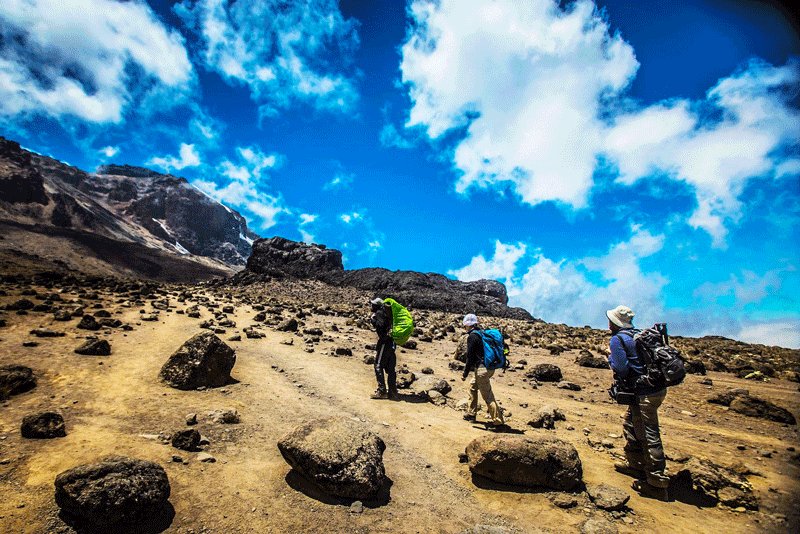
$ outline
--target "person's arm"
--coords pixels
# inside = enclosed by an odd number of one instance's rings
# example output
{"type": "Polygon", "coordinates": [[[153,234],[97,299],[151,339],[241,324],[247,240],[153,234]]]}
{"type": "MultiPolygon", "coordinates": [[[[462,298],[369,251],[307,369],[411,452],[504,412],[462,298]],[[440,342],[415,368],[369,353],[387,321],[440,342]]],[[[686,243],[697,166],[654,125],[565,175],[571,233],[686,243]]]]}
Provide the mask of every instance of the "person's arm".
{"type": "Polygon", "coordinates": [[[480,350],[482,347],[482,342],[479,335],[473,332],[468,333],[467,346],[467,350],[465,368],[461,379],[466,379],[470,371],[476,368],[480,357],[480,350]]]}
{"type": "Polygon", "coordinates": [[[610,341],[610,354],[608,360],[611,368],[617,378],[624,379],[628,374],[630,369],[626,350],[619,335],[613,335],[610,341]]]}

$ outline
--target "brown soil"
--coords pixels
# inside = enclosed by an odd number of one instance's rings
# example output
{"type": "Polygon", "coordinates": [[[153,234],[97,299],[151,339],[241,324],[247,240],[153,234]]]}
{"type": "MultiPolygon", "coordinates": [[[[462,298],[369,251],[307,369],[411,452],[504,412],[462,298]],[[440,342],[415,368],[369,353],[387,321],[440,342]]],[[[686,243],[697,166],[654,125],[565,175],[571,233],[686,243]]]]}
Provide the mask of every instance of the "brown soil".
{"type": "MultiPolygon", "coordinates": [[[[312,354],[304,352],[303,336],[262,328],[267,338],[228,342],[238,353],[232,376],[239,382],[209,391],[178,391],[158,382],[158,370],[172,352],[199,330],[199,320],[163,310],[159,322],[139,322],[140,307],[123,307],[101,292],[112,315],[134,326],[133,332],[111,329],[98,333],[112,344],[111,357],[80,356],[72,352],[88,333],[75,328],[78,321],[54,322],[50,314],[2,315],[9,325],[0,329],[0,363],[32,366],[38,377],[38,387],[1,403],[0,425],[0,532],[73,532],[59,517],[53,498],[55,476],[63,470],[114,453],[152,460],[164,466],[171,481],[174,515],[163,524],[168,532],[433,532],[456,533],[479,524],[503,526],[512,532],[574,532],[589,517],[612,517],[590,505],[580,493],[577,507],[566,511],[553,505],[546,493],[475,482],[458,456],[469,442],[486,432],[464,421],[453,405],[467,394],[458,373],[447,368],[457,343],[454,339],[419,343],[419,350],[398,350],[398,365],[407,364],[418,376],[425,365],[452,382],[451,404],[438,407],[403,393],[401,402],[368,399],[375,386],[372,367],[361,362],[375,336],[342,316],[314,315],[305,318],[305,328],[320,327],[325,333],[312,354]],[[327,498],[289,470],[275,443],[303,419],[324,415],[342,415],[363,420],[386,442],[385,467],[391,483],[385,500],[366,504],[362,514],[351,513],[349,503],[327,498]],[[217,458],[217,463],[199,463],[195,453],[179,451],[148,435],[184,430],[186,414],[198,413],[198,430],[211,441],[205,450],[217,458]],[[26,414],[53,409],[64,413],[68,437],[49,440],[23,440],[18,427],[26,414]],[[208,411],[234,407],[241,415],[240,425],[213,424],[208,411]],[[37,326],[67,332],[64,338],[33,338],[28,332],[37,326]],[[351,347],[354,357],[333,357],[330,348],[351,347]],[[188,460],[186,465],[170,461],[175,453],[188,460]],[[37,347],[22,347],[23,341],[36,339],[37,347]],[[290,347],[279,342],[294,339],[290,347]]],[[[578,367],[573,363],[577,350],[553,356],[543,349],[515,347],[512,360],[527,359],[529,367],[543,361],[561,366],[565,379],[584,386],[581,392],[564,391],[548,383],[532,390],[519,371],[500,374],[493,380],[495,393],[508,412],[510,426],[529,434],[548,433],[573,443],[581,456],[586,484],[606,483],[630,492],[629,514],[613,521],[621,532],[797,532],[800,527],[800,466],[789,447],[800,448],[797,428],[745,417],[705,402],[706,397],[730,387],[743,387],[798,414],[800,403],[797,384],[781,380],[753,383],[728,374],[708,373],[715,385],[703,386],[695,375],[670,392],[660,412],[665,448],[669,457],[703,456],[725,466],[741,462],[759,474],[749,476],[761,505],[759,512],[738,512],[722,507],[703,507],[680,501],[665,503],[641,497],[629,488],[631,480],[611,468],[622,450],[621,431],[622,407],[609,402],[606,391],[611,371],[578,367]],[[553,431],[531,429],[525,424],[543,403],[559,405],[568,418],[553,431]],[[613,448],[594,449],[588,441],[612,440],[613,448]],[[771,458],[762,457],[759,451],[772,451],[771,458]]],[[[250,325],[256,312],[248,305],[238,305],[232,317],[239,327],[219,336],[224,340],[250,325]]],[[[16,289],[0,299],[3,305],[21,297],[16,289]]],[[[673,461],[668,466],[676,472],[682,465],[673,461]]],[[[211,315],[201,305],[204,320],[211,315]]]]}

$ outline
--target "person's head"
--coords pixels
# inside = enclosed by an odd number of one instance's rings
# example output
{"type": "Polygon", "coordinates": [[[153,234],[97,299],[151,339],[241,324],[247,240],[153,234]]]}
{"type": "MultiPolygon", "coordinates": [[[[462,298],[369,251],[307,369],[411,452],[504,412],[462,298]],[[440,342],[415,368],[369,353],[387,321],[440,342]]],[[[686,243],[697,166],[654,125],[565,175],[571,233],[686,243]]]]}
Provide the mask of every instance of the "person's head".
{"type": "Polygon", "coordinates": [[[463,319],[462,324],[467,331],[471,330],[478,327],[478,317],[474,314],[470,313],[470,314],[465,315],[463,319]]]}
{"type": "Polygon", "coordinates": [[[624,328],[633,328],[633,324],[632,322],[635,314],[628,306],[620,305],[613,309],[606,311],[606,315],[609,321],[609,329],[614,332],[624,328]]]}
{"type": "Polygon", "coordinates": [[[383,301],[384,300],[379,297],[375,297],[370,301],[371,307],[373,312],[378,310],[382,307],[384,303],[383,301]]]}

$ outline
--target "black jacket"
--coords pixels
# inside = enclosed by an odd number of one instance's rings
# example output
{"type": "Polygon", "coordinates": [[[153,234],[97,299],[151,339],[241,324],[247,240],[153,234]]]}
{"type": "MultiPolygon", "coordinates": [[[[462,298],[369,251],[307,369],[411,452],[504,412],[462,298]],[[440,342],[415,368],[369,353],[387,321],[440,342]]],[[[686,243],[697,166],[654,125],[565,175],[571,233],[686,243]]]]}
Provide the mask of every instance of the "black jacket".
{"type": "Polygon", "coordinates": [[[483,342],[479,334],[473,330],[469,332],[467,342],[466,365],[463,373],[463,377],[466,378],[470,372],[474,370],[478,367],[484,365],[484,351],[483,342]]]}
{"type": "Polygon", "coordinates": [[[379,343],[384,343],[392,340],[391,336],[392,326],[392,318],[391,309],[387,306],[383,305],[371,316],[371,323],[375,329],[378,336],[379,343]]]}

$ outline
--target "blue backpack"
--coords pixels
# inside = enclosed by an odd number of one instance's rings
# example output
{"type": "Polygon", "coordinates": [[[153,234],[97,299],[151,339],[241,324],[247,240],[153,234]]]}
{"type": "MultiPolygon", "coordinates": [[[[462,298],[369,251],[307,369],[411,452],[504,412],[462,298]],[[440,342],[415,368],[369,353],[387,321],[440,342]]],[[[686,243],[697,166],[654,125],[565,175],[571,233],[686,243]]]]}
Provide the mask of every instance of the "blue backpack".
{"type": "Polygon", "coordinates": [[[487,370],[499,369],[508,367],[503,337],[500,331],[496,329],[488,329],[484,330],[476,329],[472,331],[477,333],[483,342],[484,352],[484,365],[487,370]]]}

